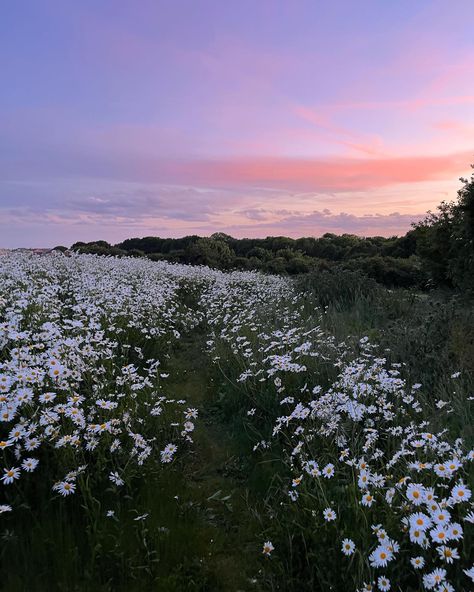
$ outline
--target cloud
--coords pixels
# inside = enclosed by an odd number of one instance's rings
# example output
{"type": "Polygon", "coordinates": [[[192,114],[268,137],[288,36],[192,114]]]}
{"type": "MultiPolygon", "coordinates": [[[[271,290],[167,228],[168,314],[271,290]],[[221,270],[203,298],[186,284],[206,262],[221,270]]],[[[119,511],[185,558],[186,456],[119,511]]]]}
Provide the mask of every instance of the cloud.
{"type": "Polygon", "coordinates": [[[302,191],[361,191],[404,183],[416,183],[459,175],[459,171],[464,170],[472,158],[470,152],[437,156],[415,156],[384,158],[351,159],[347,158],[309,159],[287,158],[263,158],[196,161],[162,163],[154,168],[154,175],[164,178],[185,180],[191,183],[212,187],[262,187],[302,191]]]}

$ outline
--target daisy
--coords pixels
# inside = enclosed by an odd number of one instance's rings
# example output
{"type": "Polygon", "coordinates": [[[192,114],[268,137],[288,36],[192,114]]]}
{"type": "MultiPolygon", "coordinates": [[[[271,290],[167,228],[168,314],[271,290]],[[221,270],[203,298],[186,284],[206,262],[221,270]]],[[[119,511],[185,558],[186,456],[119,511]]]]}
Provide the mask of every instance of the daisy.
{"type": "Polygon", "coordinates": [[[75,484],[67,481],[63,481],[58,483],[53,486],[53,489],[57,491],[64,497],[65,497],[74,493],[76,488],[75,484]]]}
{"type": "Polygon", "coordinates": [[[54,400],[56,397],[56,393],[52,392],[48,392],[39,396],[39,401],[42,403],[46,403],[54,401],[54,400]]]}
{"type": "Polygon", "coordinates": [[[467,502],[471,497],[471,493],[470,489],[465,486],[461,481],[459,484],[454,486],[451,492],[451,498],[455,503],[462,502],[467,502]]]}
{"type": "Polygon", "coordinates": [[[456,559],[460,559],[457,549],[445,546],[437,547],[437,551],[441,559],[445,561],[449,564],[452,563],[456,559]]]}
{"type": "Polygon", "coordinates": [[[406,494],[407,498],[415,505],[419,505],[422,504],[425,498],[425,494],[424,487],[419,484],[411,484],[407,486],[406,494]]]}
{"type": "Polygon", "coordinates": [[[451,584],[447,582],[442,582],[444,583],[441,583],[437,590],[437,592],[455,592],[455,590],[454,588],[451,584]]]}
{"type": "Polygon", "coordinates": [[[23,461],[22,465],[21,465],[24,470],[28,472],[33,472],[36,468],[40,462],[36,459],[32,458],[28,458],[23,461]]]}
{"type": "Polygon", "coordinates": [[[427,530],[432,524],[431,519],[423,513],[419,512],[409,515],[409,523],[411,528],[416,529],[423,531],[427,530]]]}
{"type": "Polygon", "coordinates": [[[20,468],[17,468],[13,467],[9,469],[4,469],[4,474],[1,478],[0,480],[5,484],[10,484],[19,479],[20,475],[20,468]]]}
{"type": "Polygon", "coordinates": [[[274,549],[274,547],[271,541],[266,541],[265,543],[264,541],[262,553],[266,556],[270,556],[272,552],[274,549]]]}
{"type": "Polygon", "coordinates": [[[368,472],[366,471],[361,471],[359,475],[358,481],[358,485],[360,489],[367,489],[368,486],[370,482],[370,478],[368,472]]]}
{"type": "Polygon", "coordinates": [[[450,472],[446,465],[442,463],[437,463],[439,464],[435,464],[433,468],[437,476],[442,477],[448,477],[450,474],[450,472]]]}
{"type": "Polygon", "coordinates": [[[432,516],[434,522],[439,525],[444,525],[448,524],[451,518],[450,514],[448,511],[437,508],[439,509],[433,513],[432,516]]]}
{"type": "Polygon", "coordinates": [[[449,526],[448,530],[449,534],[449,539],[452,540],[458,540],[462,539],[463,535],[463,530],[460,524],[458,523],[453,523],[449,526]]]}
{"type": "Polygon", "coordinates": [[[385,567],[393,558],[393,552],[383,545],[379,545],[369,556],[370,565],[373,567],[385,567]]]}
{"type": "Polygon", "coordinates": [[[474,524],[474,512],[472,511],[471,511],[465,515],[465,521],[469,522],[473,524],[474,524]]]}
{"type": "Polygon", "coordinates": [[[419,556],[413,558],[412,559],[411,557],[410,562],[415,569],[422,569],[425,564],[425,561],[423,557],[419,556]]]}
{"type": "Polygon", "coordinates": [[[109,475],[109,480],[113,483],[118,486],[120,486],[124,485],[124,481],[117,472],[111,472],[109,475]]]}
{"type": "Polygon", "coordinates": [[[322,472],[324,477],[328,479],[329,479],[334,476],[334,471],[335,473],[334,466],[332,463],[328,463],[323,469],[322,472]]]}
{"type": "Polygon", "coordinates": [[[374,501],[374,497],[368,492],[362,496],[361,504],[367,507],[373,506],[372,505],[374,501]]]}
{"type": "Polygon", "coordinates": [[[323,512],[324,519],[328,522],[336,520],[337,516],[336,512],[330,508],[326,508],[323,512]]]}
{"type": "Polygon", "coordinates": [[[443,544],[449,540],[450,538],[448,531],[443,525],[438,525],[438,526],[430,531],[430,535],[433,541],[438,544],[443,544]]]}
{"type": "Polygon", "coordinates": [[[414,543],[416,543],[422,546],[426,544],[427,539],[424,531],[420,529],[416,529],[411,528],[409,533],[410,541],[414,543]]]}
{"type": "Polygon", "coordinates": [[[342,551],[344,555],[348,556],[352,555],[355,551],[355,545],[353,541],[351,539],[345,538],[342,542],[342,551]]]}
{"type": "Polygon", "coordinates": [[[383,592],[387,592],[390,588],[391,587],[390,580],[384,576],[380,576],[377,581],[379,589],[383,592]]]}
{"type": "Polygon", "coordinates": [[[301,475],[297,478],[294,478],[292,481],[292,487],[296,487],[300,485],[302,481],[303,477],[303,475],[301,475]]]}
{"type": "Polygon", "coordinates": [[[441,568],[437,568],[430,573],[423,576],[423,583],[428,590],[440,585],[445,579],[446,577],[446,570],[441,568]]]}

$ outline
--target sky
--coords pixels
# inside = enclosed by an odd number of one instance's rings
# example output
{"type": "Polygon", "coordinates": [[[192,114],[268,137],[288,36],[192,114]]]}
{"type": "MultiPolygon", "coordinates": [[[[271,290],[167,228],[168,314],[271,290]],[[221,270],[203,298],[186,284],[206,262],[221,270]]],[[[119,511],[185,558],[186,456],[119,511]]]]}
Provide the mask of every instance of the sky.
{"type": "Polygon", "coordinates": [[[0,17],[0,247],[46,247],[102,239],[115,243],[129,237],[203,235],[222,231],[237,237],[319,236],[326,232],[389,236],[404,234],[426,211],[456,197],[460,176],[467,176],[474,161],[474,0],[168,0],[24,0],[3,4],[0,17]]]}

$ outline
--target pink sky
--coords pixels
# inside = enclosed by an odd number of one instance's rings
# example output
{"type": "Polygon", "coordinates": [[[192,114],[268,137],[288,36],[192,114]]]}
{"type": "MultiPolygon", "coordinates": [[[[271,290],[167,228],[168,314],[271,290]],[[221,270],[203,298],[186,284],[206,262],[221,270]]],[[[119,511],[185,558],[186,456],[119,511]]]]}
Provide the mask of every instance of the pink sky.
{"type": "Polygon", "coordinates": [[[432,0],[385,2],[375,0],[323,2],[316,0],[242,2],[151,1],[97,0],[30,2],[9,5],[0,24],[0,183],[0,246],[49,246],[102,238],[115,243],[130,236],[204,234],[221,231],[237,236],[317,236],[326,232],[393,235],[405,233],[413,222],[444,199],[455,199],[460,177],[467,175],[474,160],[474,39],[472,32],[473,3],[469,0],[450,2],[432,0]]]}

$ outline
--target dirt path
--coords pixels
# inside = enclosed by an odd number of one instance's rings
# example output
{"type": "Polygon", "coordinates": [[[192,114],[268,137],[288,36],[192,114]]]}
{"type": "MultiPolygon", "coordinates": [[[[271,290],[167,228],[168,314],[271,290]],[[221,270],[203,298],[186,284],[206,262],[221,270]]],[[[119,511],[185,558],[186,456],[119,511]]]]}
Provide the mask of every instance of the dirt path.
{"type": "MultiPolygon", "coordinates": [[[[182,569],[186,574],[191,570],[188,587],[177,590],[204,590],[224,592],[255,591],[259,589],[256,583],[260,559],[257,545],[259,524],[252,509],[254,492],[249,489],[248,469],[250,444],[236,428],[235,422],[229,423],[219,411],[219,386],[213,378],[213,371],[204,350],[205,335],[195,332],[185,338],[169,362],[170,378],[168,385],[168,395],[186,399],[189,406],[198,408],[200,415],[194,434],[194,444],[179,470],[182,476],[180,497],[184,506],[191,509],[178,519],[185,519],[187,543],[192,541],[196,554],[194,558],[189,557],[182,569]]],[[[166,591],[172,590],[167,583],[166,591]]],[[[182,524],[177,524],[178,531],[182,524]]]]}

